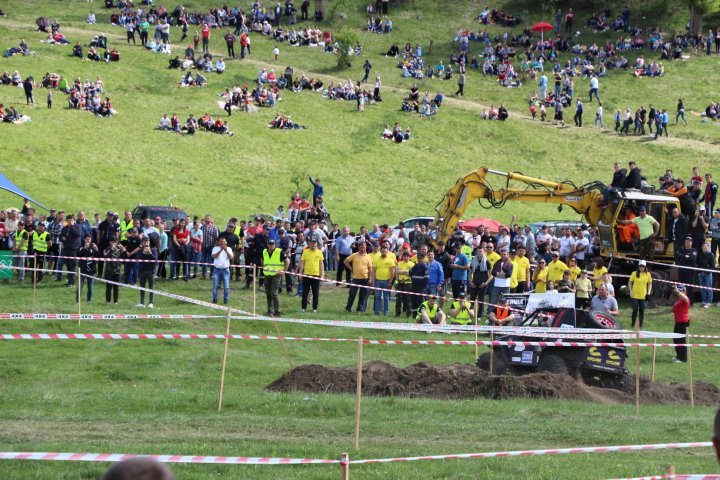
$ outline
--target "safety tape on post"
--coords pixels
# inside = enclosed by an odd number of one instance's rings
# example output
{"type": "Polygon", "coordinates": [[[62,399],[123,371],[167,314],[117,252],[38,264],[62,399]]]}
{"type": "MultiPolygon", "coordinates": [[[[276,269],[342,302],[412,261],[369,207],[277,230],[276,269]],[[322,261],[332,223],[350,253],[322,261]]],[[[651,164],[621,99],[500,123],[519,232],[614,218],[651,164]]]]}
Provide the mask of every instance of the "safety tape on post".
{"type": "Polygon", "coordinates": [[[532,450],[525,450],[461,454],[387,458],[381,459],[350,460],[349,464],[361,464],[388,463],[433,460],[475,459],[505,457],[518,457],[548,455],[577,454],[611,453],[658,450],[675,449],[703,448],[712,446],[712,442],[694,442],[690,443],[675,443],[659,444],[587,447],[554,449],[532,450]]]}
{"type": "MultiPolygon", "coordinates": [[[[15,340],[218,340],[222,339],[247,340],[313,341],[325,342],[358,343],[360,339],[346,338],[301,337],[236,334],[227,335],[223,334],[166,333],[9,333],[0,335],[0,341],[15,340]]],[[[635,347],[678,347],[673,343],[629,343],[607,342],[542,342],[514,341],[434,340],[421,340],[363,339],[362,343],[368,345],[447,345],[463,346],[482,345],[488,346],[557,347],[561,348],[608,347],[612,348],[635,347]]],[[[683,347],[706,348],[718,348],[720,344],[689,344],[678,344],[683,347]]]]}
{"type": "Polygon", "coordinates": [[[69,453],[47,452],[0,452],[0,460],[64,461],[91,462],[118,462],[134,458],[149,458],[164,463],[209,464],[234,464],[257,465],[289,465],[312,464],[339,464],[339,460],[305,458],[290,458],[218,456],[180,455],[148,455],[105,453],[69,453]]]}
{"type": "MultiPolygon", "coordinates": [[[[457,331],[471,333],[475,332],[512,333],[522,334],[529,331],[535,334],[542,333],[568,333],[566,329],[539,327],[531,329],[524,327],[508,327],[461,325],[455,325],[440,327],[432,325],[401,323],[360,322],[351,321],[286,318],[269,317],[257,315],[238,309],[230,309],[232,313],[243,315],[245,317],[235,317],[240,320],[263,321],[331,326],[353,328],[369,328],[386,330],[437,331],[457,331]]],[[[122,283],[81,273],[82,276],[90,277],[97,281],[109,284],[146,292],[217,310],[227,311],[227,307],[181,295],[122,283]]],[[[573,329],[573,334],[582,334],[589,333],[607,334],[607,329],[573,329]]],[[[657,332],[645,332],[641,334],[647,338],[670,338],[667,333],[657,332]]],[[[636,332],[622,330],[612,334],[631,334],[637,336],[636,332]]],[[[1,265],[0,268],[9,268],[1,265]]],[[[27,270],[36,270],[31,267],[27,270]]]]}
{"type": "Polygon", "coordinates": [[[609,479],[612,480],[720,480],[720,474],[663,474],[661,475],[649,476],[641,477],[623,478],[609,479]]]}
{"type": "Polygon", "coordinates": [[[0,320],[97,320],[140,320],[163,319],[179,320],[196,319],[205,319],[226,318],[225,316],[217,315],[201,315],[179,314],[62,314],[40,313],[0,313],[0,320]]]}

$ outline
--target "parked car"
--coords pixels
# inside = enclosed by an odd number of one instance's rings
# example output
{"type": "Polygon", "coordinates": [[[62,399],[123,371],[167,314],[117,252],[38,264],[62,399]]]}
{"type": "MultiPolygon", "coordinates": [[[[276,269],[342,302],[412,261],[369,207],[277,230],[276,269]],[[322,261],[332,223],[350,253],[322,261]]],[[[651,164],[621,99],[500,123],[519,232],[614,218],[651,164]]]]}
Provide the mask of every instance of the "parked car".
{"type": "Polygon", "coordinates": [[[133,218],[143,220],[146,218],[150,218],[154,220],[158,216],[167,223],[168,229],[172,226],[174,218],[186,218],[187,216],[186,212],[178,207],[168,206],[150,206],[138,205],[132,212],[133,218]]]}

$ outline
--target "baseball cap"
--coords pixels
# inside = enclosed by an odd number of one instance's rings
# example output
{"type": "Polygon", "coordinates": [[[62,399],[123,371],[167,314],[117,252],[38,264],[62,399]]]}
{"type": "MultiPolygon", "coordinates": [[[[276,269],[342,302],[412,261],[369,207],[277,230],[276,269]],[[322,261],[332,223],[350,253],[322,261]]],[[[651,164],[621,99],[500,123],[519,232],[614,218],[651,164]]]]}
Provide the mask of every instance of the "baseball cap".
{"type": "Polygon", "coordinates": [[[511,249],[510,252],[511,256],[512,255],[516,254],[516,249],[511,249]]]}
{"type": "Polygon", "coordinates": [[[686,289],[685,285],[683,284],[679,284],[676,286],[677,290],[681,291],[685,291],[686,289]]]}
{"type": "Polygon", "coordinates": [[[278,234],[285,234],[286,232],[284,228],[280,228],[279,230],[278,228],[278,234]]]}
{"type": "Polygon", "coordinates": [[[269,244],[267,245],[273,244],[273,245],[275,244],[275,240],[271,239],[268,239],[267,243],[269,244]]]}
{"type": "Polygon", "coordinates": [[[706,210],[704,205],[700,205],[699,208],[700,211],[704,211],[706,210]]]}
{"type": "Polygon", "coordinates": [[[227,223],[226,228],[234,228],[235,226],[235,225],[231,223],[227,223]]]}
{"type": "Polygon", "coordinates": [[[687,236],[686,238],[685,236],[685,241],[691,241],[693,240],[691,236],[687,236]]]}
{"type": "Polygon", "coordinates": [[[643,212],[641,211],[646,211],[646,207],[644,206],[640,206],[639,208],[638,206],[638,211],[643,212]]]}
{"type": "Polygon", "coordinates": [[[645,260],[640,260],[638,264],[638,266],[647,266],[647,264],[645,260]]]}
{"type": "Polygon", "coordinates": [[[114,212],[112,211],[107,211],[106,214],[108,216],[113,216],[114,214],[114,212]]]}
{"type": "Polygon", "coordinates": [[[555,257],[559,257],[559,252],[557,251],[553,251],[551,254],[551,256],[555,257]]]}
{"type": "Polygon", "coordinates": [[[458,296],[459,298],[464,299],[466,296],[467,295],[463,292],[460,292],[458,296]]]}

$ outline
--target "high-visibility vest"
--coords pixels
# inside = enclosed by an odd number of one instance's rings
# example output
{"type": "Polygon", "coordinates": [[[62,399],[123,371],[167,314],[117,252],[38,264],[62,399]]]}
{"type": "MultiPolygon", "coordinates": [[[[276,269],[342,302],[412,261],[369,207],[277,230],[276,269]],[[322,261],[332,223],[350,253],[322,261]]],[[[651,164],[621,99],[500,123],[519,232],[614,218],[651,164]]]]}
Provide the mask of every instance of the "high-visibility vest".
{"type": "Polygon", "coordinates": [[[33,234],[33,247],[35,252],[40,253],[46,253],[48,249],[47,241],[48,237],[48,232],[46,231],[41,234],[40,235],[36,230],[33,234]]]}
{"type": "Polygon", "coordinates": [[[133,228],[133,220],[126,221],[124,220],[120,222],[120,241],[125,241],[127,238],[127,234],[130,229],[133,228]]]}
{"type": "Polygon", "coordinates": [[[506,318],[510,315],[510,310],[509,306],[501,307],[503,306],[497,306],[495,312],[495,316],[497,320],[502,320],[506,318]]]}
{"type": "Polygon", "coordinates": [[[461,252],[469,257],[472,257],[472,247],[471,247],[468,245],[464,244],[461,248],[461,252]]]}
{"type": "Polygon", "coordinates": [[[265,276],[275,276],[279,272],[283,270],[284,265],[281,259],[281,250],[276,247],[270,255],[267,249],[263,250],[263,272],[265,276]]]}
{"type": "Polygon", "coordinates": [[[28,232],[23,229],[24,230],[20,230],[16,231],[15,236],[15,245],[17,246],[18,250],[21,250],[27,252],[28,248],[27,233],[28,232]],[[22,242],[23,238],[25,238],[26,242],[22,242]]]}
{"type": "Polygon", "coordinates": [[[453,322],[456,322],[465,325],[469,323],[471,319],[469,312],[470,307],[467,302],[463,302],[465,306],[465,310],[461,310],[461,301],[454,301],[451,308],[460,311],[454,319],[453,317],[453,322]]]}
{"type": "Polygon", "coordinates": [[[416,319],[420,320],[422,317],[421,309],[424,307],[430,319],[434,319],[436,317],[438,309],[438,305],[436,302],[431,308],[428,301],[424,301],[421,305],[418,311],[416,319]]]}

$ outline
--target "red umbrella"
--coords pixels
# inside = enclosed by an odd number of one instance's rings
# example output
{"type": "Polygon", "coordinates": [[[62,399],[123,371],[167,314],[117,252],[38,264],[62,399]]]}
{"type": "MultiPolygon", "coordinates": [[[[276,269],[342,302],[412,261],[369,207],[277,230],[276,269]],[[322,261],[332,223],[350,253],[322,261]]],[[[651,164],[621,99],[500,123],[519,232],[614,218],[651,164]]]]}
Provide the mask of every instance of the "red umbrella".
{"type": "Polygon", "coordinates": [[[460,228],[465,231],[473,231],[479,227],[479,226],[488,227],[492,233],[498,233],[500,228],[505,226],[503,224],[495,220],[487,218],[476,218],[466,221],[461,224],[460,228]]]}
{"type": "Polygon", "coordinates": [[[544,43],[544,32],[547,31],[552,31],[555,27],[549,23],[545,22],[538,22],[531,27],[531,30],[535,32],[541,32],[541,39],[544,43]]]}

